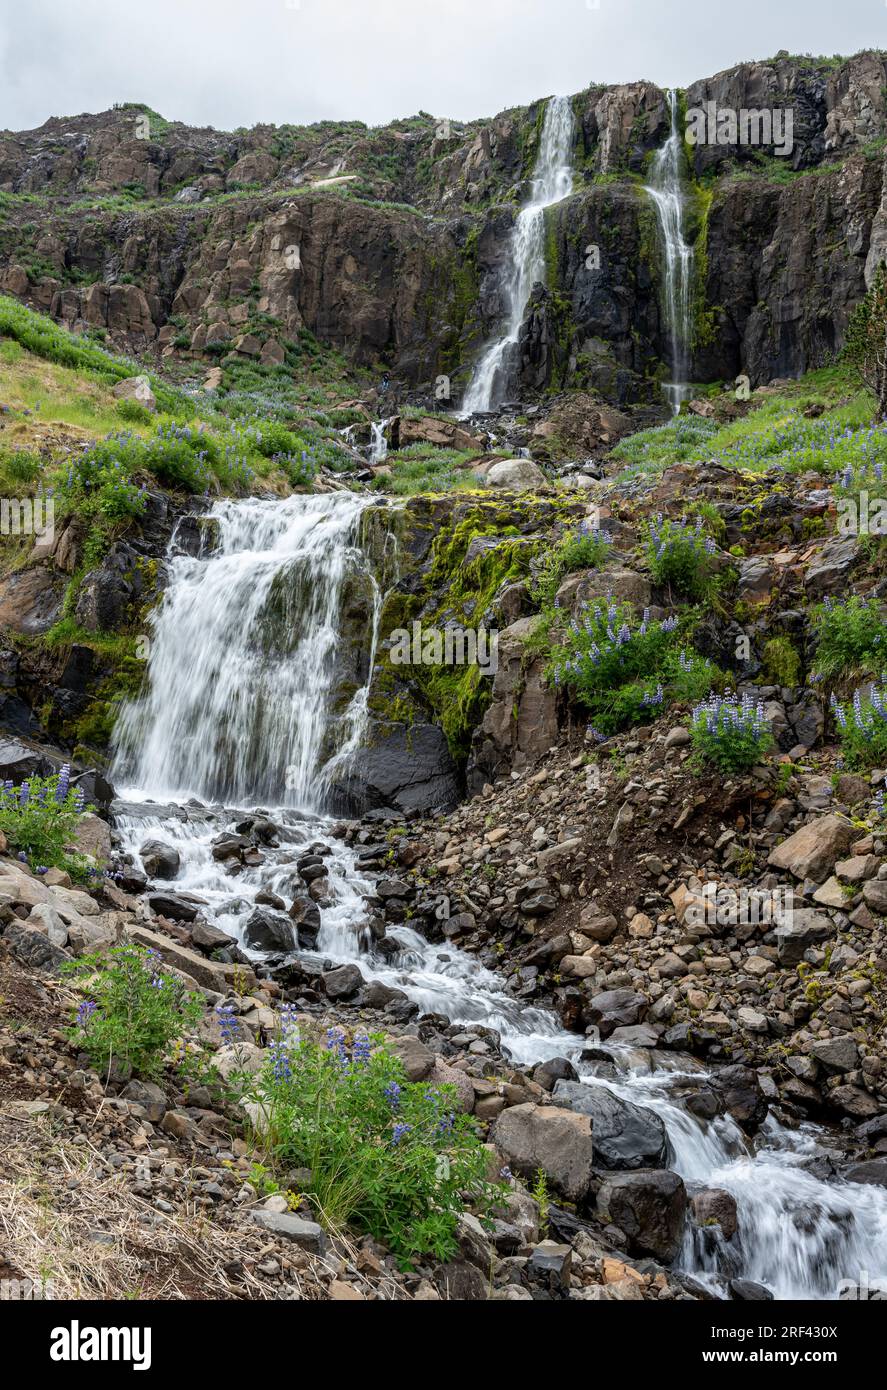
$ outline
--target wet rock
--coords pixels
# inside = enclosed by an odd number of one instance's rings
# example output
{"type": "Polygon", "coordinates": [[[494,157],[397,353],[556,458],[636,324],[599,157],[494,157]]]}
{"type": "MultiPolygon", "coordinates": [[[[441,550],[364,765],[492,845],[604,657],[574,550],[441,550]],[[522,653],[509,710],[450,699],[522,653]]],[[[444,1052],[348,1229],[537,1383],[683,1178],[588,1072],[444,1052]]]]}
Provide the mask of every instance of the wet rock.
{"type": "Polygon", "coordinates": [[[180,870],[181,862],[178,850],[159,840],[148,840],[140,847],[139,854],[146,873],[149,877],[164,880],[171,880],[176,878],[180,870]]]}
{"type": "Polygon", "coordinates": [[[596,1166],[611,1170],[633,1170],[665,1167],[669,1159],[670,1150],[664,1124],[654,1112],[618,1097],[607,1089],[559,1079],[554,1087],[553,1100],[591,1118],[596,1166]]]}
{"type": "Polygon", "coordinates": [[[193,922],[198,916],[198,905],[179,895],[165,892],[157,891],[148,894],[148,902],[152,910],[156,915],[165,917],[173,921],[193,922]]]}
{"type": "Polygon", "coordinates": [[[589,1024],[598,1026],[601,1038],[606,1039],[616,1027],[636,1024],[641,1021],[641,1016],[646,1009],[648,1002],[646,996],[630,989],[624,988],[604,992],[593,997],[587,1006],[586,1013],[589,1024]]]}
{"type": "Polygon", "coordinates": [[[597,1211],[602,1219],[614,1225],[628,1237],[630,1248],[640,1253],[652,1255],[659,1260],[670,1261],[678,1254],[682,1243],[687,1202],[687,1194],[682,1180],[675,1172],[655,1170],[612,1174],[604,1183],[597,1196],[597,1211]]]}
{"type": "Polygon", "coordinates": [[[263,908],[257,908],[248,919],[244,928],[244,938],[246,945],[255,950],[291,952],[297,947],[296,933],[291,921],[286,917],[263,908]]]}
{"type": "Polygon", "coordinates": [[[323,984],[328,998],[332,1000],[353,998],[361,988],[364,982],[362,974],[358,967],[353,964],[345,964],[322,974],[323,984]]]}

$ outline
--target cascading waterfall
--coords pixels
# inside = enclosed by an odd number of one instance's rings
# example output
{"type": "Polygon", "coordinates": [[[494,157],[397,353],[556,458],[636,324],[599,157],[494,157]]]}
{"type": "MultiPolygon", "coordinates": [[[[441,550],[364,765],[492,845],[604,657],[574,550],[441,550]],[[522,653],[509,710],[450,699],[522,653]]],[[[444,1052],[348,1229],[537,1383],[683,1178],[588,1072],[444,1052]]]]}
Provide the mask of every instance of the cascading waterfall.
{"type": "MultiPolygon", "coordinates": [[[[347,492],[275,501],[217,501],[209,517],[210,533],[217,531],[216,543],[208,557],[174,556],[170,563],[169,584],[155,621],[146,694],[123,710],[116,732],[115,777],[173,801],[193,796],[242,805],[251,804],[316,808],[325,780],[325,765],[337,751],[358,741],[367,703],[357,694],[343,713],[334,732],[330,703],[340,648],[339,613],[344,584],[362,575],[378,619],[378,588],[358,544],[359,522],[368,500],[347,492]]],[[[375,634],[367,639],[374,654],[375,634]]]]}
{"type": "Polygon", "coordinates": [[[679,130],[676,92],[669,90],[670,136],[652,160],[649,184],[644,187],[654,202],[663,244],[664,267],[663,304],[669,339],[671,381],[663,387],[674,413],[678,413],[688,390],[689,358],[692,332],[690,308],[690,296],[693,268],[693,250],[686,240],[684,232],[684,199],[681,180],[682,141],[679,130]]]}
{"type": "Polygon", "coordinates": [[[504,287],[508,313],[505,334],[486,350],[475,367],[461,407],[463,415],[489,411],[501,400],[506,386],[512,351],[516,345],[534,284],[545,280],[545,243],[544,210],[569,196],[573,185],[571,158],[574,123],[571,103],[569,97],[554,97],[549,100],[544,118],[539,151],[534,171],[530,201],[518,214],[512,235],[507,279],[504,287]]]}
{"type": "MultiPolygon", "coordinates": [[[[706,1081],[707,1072],[694,1058],[653,1050],[603,1045],[610,1064],[582,1060],[586,1040],[564,1031],[552,1010],[528,1005],[508,992],[502,979],[450,943],[430,944],[406,923],[388,934],[400,947],[392,958],[375,953],[365,923],[373,881],[321,814],[330,772],[361,742],[369,678],[340,719],[333,710],[341,601],[348,581],[370,582],[369,563],[360,546],[362,512],[373,500],[346,493],[273,501],[217,502],[209,519],[218,532],[215,548],[198,559],[174,554],[152,644],[148,692],[124,711],[118,728],[118,775],[132,778],[114,818],[125,850],[135,858],[146,839],[164,839],[176,846],[182,862],[173,890],[197,895],[206,917],[240,941],[260,891],[288,899],[303,890],[295,862],[308,845],[326,845],[331,905],[324,907],[314,960],[358,963],[365,977],[402,990],[425,1011],[496,1029],[515,1062],[528,1065],[555,1056],[570,1057],[582,1080],[656,1112],[666,1127],[672,1152],[671,1166],[691,1184],[725,1189],[738,1200],[739,1230],[730,1242],[690,1228],[677,1264],[721,1296],[728,1277],[744,1277],[766,1284],[778,1298],[831,1299],[844,1279],[887,1285],[887,1189],[824,1179],[810,1166],[821,1151],[822,1136],[810,1125],[789,1131],[770,1117],[757,1141],[749,1141],[727,1116],[705,1123],[681,1104],[681,1083],[706,1081]],[[190,799],[270,809],[278,841],[233,879],[212,855],[213,842],[241,813],[190,799]]],[[[374,654],[381,593],[375,584],[369,622],[370,670],[374,654]]]]}
{"type": "Polygon", "coordinates": [[[371,424],[371,439],[369,455],[369,461],[371,465],[383,462],[387,456],[388,443],[385,431],[389,423],[388,418],[371,424]]]}

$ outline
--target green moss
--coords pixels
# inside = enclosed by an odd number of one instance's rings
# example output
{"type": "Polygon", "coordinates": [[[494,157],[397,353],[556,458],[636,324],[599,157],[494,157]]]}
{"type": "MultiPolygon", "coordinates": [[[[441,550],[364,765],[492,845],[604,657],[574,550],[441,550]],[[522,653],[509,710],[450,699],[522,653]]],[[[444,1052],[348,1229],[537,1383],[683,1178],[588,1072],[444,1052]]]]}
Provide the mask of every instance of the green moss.
{"type": "Polygon", "coordinates": [[[787,636],[774,637],[765,644],[762,655],[765,678],[772,684],[787,687],[797,687],[801,682],[801,657],[787,636]]]}

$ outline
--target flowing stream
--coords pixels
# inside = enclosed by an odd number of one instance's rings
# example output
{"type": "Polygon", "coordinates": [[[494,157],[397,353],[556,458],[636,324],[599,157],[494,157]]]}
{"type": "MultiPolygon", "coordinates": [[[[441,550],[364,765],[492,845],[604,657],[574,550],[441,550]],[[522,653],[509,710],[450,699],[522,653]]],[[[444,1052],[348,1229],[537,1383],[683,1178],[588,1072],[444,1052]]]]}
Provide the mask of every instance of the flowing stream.
{"type": "Polygon", "coordinates": [[[391,959],[373,953],[365,900],[375,882],[352,849],[331,834],[332,823],[324,813],[331,772],[342,767],[362,740],[381,598],[360,543],[363,511],[376,500],[345,493],[267,501],[218,501],[208,519],[210,542],[198,558],[171,552],[169,582],[155,622],[146,692],[124,710],[118,725],[115,779],[122,792],[114,817],[125,847],[135,858],[147,839],[162,839],[180,851],[181,869],[176,880],[161,887],[200,896],[206,918],[242,942],[244,925],[264,888],[287,900],[303,890],[295,864],[308,845],[327,846],[332,907],[325,907],[314,959],[358,963],[364,976],[402,990],[425,1011],[496,1029],[516,1063],[531,1064],[555,1056],[570,1057],[583,1080],[656,1112],[667,1129],[674,1167],[688,1182],[728,1190],[739,1202],[739,1233],[729,1242],[689,1229],[678,1264],[720,1295],[729,1276],[761,1281],[779,1298],[835,1298],[841,1280],[887,1281],[887,1189],[819,1177],[828,1136],[809,1126],[789,1131],[771,1116],[754,1145],[728,1117],[703,1123],[680,1104],[681,1083],[705,1081],[706,1071],[693,1058],[641,1048],[607,1047],[612,1069],[580,1060],[586,1040],[563,1030],[553,1011],[514,999],[498,976],[450,944],[431,944],[404,923],[389,931],[401,948],[391,959]],[[279,846],[263,850],[263,862],[232,878],[212,855],[212,842],[250,807],[267,810],[277,827],[279,846]],[[340,712],[332,697],[340,670],[340,612],[349,587],[358,581],[367,588],[364,683],[340,712]]]}
{"type": "Polygon", "coordinates": [[[491,411],[501,400],[506,388],[513,350],[516,346],[526,310],[534,284],[545,281],[545,209],[569,196],[573,183],[571,159],[574,123],[570,98],[553,96],[547,104],[536,165],[534,169],[530,201],[519,211],[512,234],[504,290],[508,313],[504,334],[487,348],[476,364],[463,401],[462,415],[491,411]]]}
{"type": "Polygon", "coordinates": [[[677,96],[674,90],[669,90],[670,136],[653,158],[646,191],[654,201],[662,240],[664,263],[663,304],[669,339],[671,381],[664,384],[665,393],[676,415],[688,392],[689,358],[692,333],[691,329],[690,296],[693,271],[693,250],[685,238],[685,208],[681,177],[682,142],[678,124],[677,96]]]}

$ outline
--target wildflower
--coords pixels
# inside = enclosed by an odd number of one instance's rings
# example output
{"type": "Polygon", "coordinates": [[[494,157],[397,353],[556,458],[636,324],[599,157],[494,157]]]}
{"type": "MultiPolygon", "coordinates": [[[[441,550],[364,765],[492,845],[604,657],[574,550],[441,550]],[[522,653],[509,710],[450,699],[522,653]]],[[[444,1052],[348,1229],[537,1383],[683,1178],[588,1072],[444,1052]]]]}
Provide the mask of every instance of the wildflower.
{"type": "Polygon", "coordinates": [[[392,1110],[397,1110],[400,1104],[401,1090],[401,1086],[396,1082],[392,1082],[384,1089],[383,1094],[385,1098],[392,1110]]]}
{"type": "Polygon", "coordinates": [[[399,1122],[394,1125],[392,1133],[392,1143],[395,1145],[399,1144],[402,1138],[411,1130],[412,1126],[404,1123],[399,1122]]]}
{"type": "Polygon", "coordinates": [[[283,1042],[273,1042],[268,1049],[272,1064],[273,1076],[276,1081],[288,1082],[292,1075],[290,1056],[286,1046],[283,1042]]]}
{"type": "Polygon", "coordinates": [[[234,1013],[234,1004],[217,1004],[215,1010],[223,1043],[227,1044],[233,1042],[239,1038],[240,1030],[240,1020],[234,1013]]]}
{"type": "Polygon", "coordinates": [[[85,1028],[93,1014],[97,1011],[97,1006],[95,1002],[87,999],[82,1001],[77,1009],[76,1022],[81,1028],[85,1028]]]}
{"type": "Polygon", "coordinates": [[[370,1059],[371,1047],[370,1039],[367,1034],[363,1033],[355,1037],[352,1050],[352,1057],[355,1064],[363,1066],[368,1064],[370,1059]]]}

